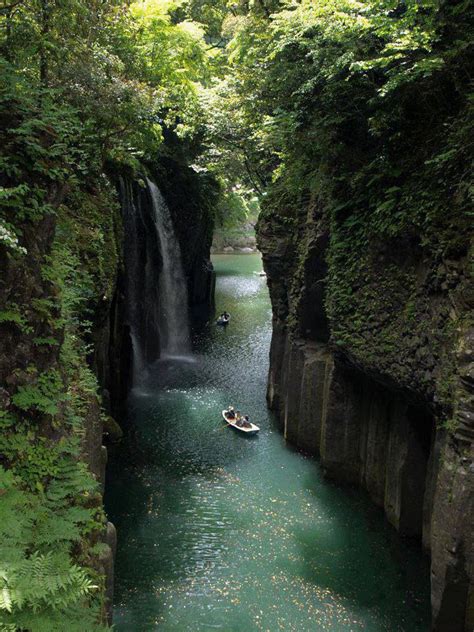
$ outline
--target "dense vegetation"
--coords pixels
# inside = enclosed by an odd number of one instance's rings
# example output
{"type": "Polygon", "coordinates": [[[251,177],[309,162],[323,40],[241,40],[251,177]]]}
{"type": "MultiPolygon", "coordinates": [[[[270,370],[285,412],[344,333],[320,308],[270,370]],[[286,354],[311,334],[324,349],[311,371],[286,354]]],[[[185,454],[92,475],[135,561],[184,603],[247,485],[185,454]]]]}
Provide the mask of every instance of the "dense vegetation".
{"type": "Polygon", "coordinates": [[[93,315],[111,301],[119,256],[120,228],[116,190],[106,175],[122,168],[135,173],[147,162],[152,162],[161,143],[164,125],[175,126],[180,109],[197,107],[195,81],[206,73],[199,52],[203,47],[200,36],[185,26],[173,25],[163,6],[152,7],[145,17],[141,8],[118,2],[39,2],[13,2],[2,9],[0,113],[1,126],[0,231],[2,352],[0,365],[2,410],[0,417],[1,554],[0,623],[1,630],[94,630],[104,622],[103,583],[100,561],[104,551],[103,536],[105,522],[98,483],[85,466],[88,438],[100,414],[96,379],[86,363],[93,315]]]}
{"type": "MultiPolygon", "coordinates": [[[[102,579],[94,561],[100,554],[104,518],[97,484],[83,463],[83,437],[86,421],[99,411],[96,379],[86,363],[91,319],[103,300],[110,300],[119,258],[120,224],[116,192],[110,175],[123,172],[140,176],[168,152],[179,152],[182,161],[204,177],[212,177],[221,187],[215,219],[229,226],[254,211],[257,200],[291,230],[310,203],[320,208],[331,228],[329,312],[336,341],[358,335],[341,326],[354,309],[351,294],[360,277],[369,241],[415,236],[422,246],[446,258],[464,247],[463,236],[468,223],[472,142],[472,4],[468,1],[323,0],[230,2],[223,0],[149,0],[131,3],[118,0],[11,0],[0,7],[0,259],[2,274],[0,322],[6,332],[0,367],[2,380],[0,425],[1,555],[0,626],[6,630],[93,630],[103,624],[102,579]]],[[[355,306],[358,319],[366,318],[366,303],[355,306]]]]}

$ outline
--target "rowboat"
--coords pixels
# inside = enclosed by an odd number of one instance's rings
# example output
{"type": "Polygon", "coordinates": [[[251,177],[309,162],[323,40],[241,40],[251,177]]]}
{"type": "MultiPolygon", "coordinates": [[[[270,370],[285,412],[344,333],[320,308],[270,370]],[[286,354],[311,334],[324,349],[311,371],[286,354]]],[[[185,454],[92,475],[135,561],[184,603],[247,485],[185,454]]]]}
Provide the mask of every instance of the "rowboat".
{"type": "Polygon", "coordinates": [[[237,425],[237,419],[233,419],[228,417],[228,411],[224,410],[223,409],[222,414],[223,418],[226,423],[234,428],[247,435],[254,435],[259,432],[260,428],[251,422],[246,422],[249,424],[248,427],[242,426],[237,425]]]}
{"type": "Polygon", "coordinates": [[[230,314],[227,318],[223,316],[221,316],[216,320],[216,324],[218,325],[225,326],[229,323],[230,319],[230,314]]]}

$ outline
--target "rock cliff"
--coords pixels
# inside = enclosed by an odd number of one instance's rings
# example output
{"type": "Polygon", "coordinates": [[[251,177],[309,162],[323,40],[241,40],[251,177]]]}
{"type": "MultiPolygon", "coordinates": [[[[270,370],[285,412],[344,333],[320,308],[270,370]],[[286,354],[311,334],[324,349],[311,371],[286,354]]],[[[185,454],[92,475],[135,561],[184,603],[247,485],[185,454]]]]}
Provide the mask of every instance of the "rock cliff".
{"type": "MultiPolygon", "coordinates": [[[[61,590],[67,580],[74,586],[73,577],[78,568],[94,573],[106,598],[91,608],[91,620],[84,624],[93,626],[95,616],[104,622],[111,620],[111,594],[113,583],[114,528],[106,519],[102,507],[106,452],[102,445],[103,419],[94,376],[87,365],[86,333],[89,329],[95,303],[107,312],[112,297],[118,258],[113,226],[118,208],[111,185],[104,180],[86,191],[66,187],[50,190],[48,199],[54,211],[34,221],[24,221],[22,227],[21,251],[11,253],[4,246],[0,247],[1,280],[0,285],[0,333],[2,348],[0,355],[1,413],[2,424],[0,455],[3,476],[13,475],[13,488],[4,489],[3,509],[8,513],[9,499],[18,530],[2,537],[2,560],[6,549],[13,548],[25,567],[36,560],[34,587],[41,582],[44,575],[49,576],[48,595],[61,590]],[[52,569],[44,570],[40,564],[52,554],[57,556],[52,569]],[[23,494],[25,500],[18,515],[14,495],[23,494]],[[42,513],[35,505],[38,492],[41,499],[42,513]],[[22,533],[21,519],[27,520],[27,529],[22,533]],[[55,572],[59,576],[55,590],[55,572]],[[40,534],[47,527],[47,537],[40,534]]],[[[15,576],[11,563],[8,569],[8,588],[14,587],[15,576]]],[[[22,606],[28,612],[29,603],[26,595],[22,606]]],[[[39,600],[36,596],[32,611],[37,612],[39,600]]],[[[76,598],[86,604],[83,591],[76,598]]]]}
{"type": "Polygon", "coordinates": [[[267,274],[273,310],[273,330],[268,387],[268,404],[275,410],[286,438],[298,447],[319,457],[328,476],[364,488],[400,534],[416,537],[431,556],[431,574],[433,629],[439,632],[468,632],[474,628],[474,508],[473,504],[474,376],[474,332],[470,315],[474,306],[474,295],[470,270],[473,251],[467,237],[451,251],[449,258],[437,258],[414,237],[399,236],[382,244],[370,239],[354,260],[337,249],[337,223],[328,220],[319,202],[312,200],[291,211],[268,204],[258,224],[258,241],[267,274]]]}
{"type": "MultiPolygon", "coordinates": [[[[151,198],[143,177],[120,174],[110,170],[110,176],[116,184],[122,212],[116,217],[116,237],[119,257],[111,295],[95,303],[92,309],[93,321],[91,340],[93,351],[91,362],[102,389],[102,399],[107,412],[117,418],[122,416],[124,405],[132,380],[132,345],[127,314],[127,273],[124,252],[129,227],[123,225],[124,210],[127,205],[133,205],[140,215],[138,240],[142,245],[139,252],[137,286],[134,290],[137,300],[137,308],[140,312],[140,325],[150,358],[156,358],[159,353],[160,344],[158,332],[149,330],[161,298],[157,290],[161,264],[160,254],[157,248],[151,198]],[[149,292],[144,286],[145,276],[142,272],[146,268],[154,269],[152,275],[155,279],[152,300],[147,304],[144,298],[149,292]]],[[[188,286],[189,309],[194,315],[206,317],[213,305],[215,278],[210,257],[213,228],[213,204],[217,191],[214,181],[199,175],[190,168],[171,159],[162,157],[158,163],[149,168],[150,177],[155,181],[168,204],[183,256],[183,266],[188,286]]]]}
{"type": "MultiPolygon", "coordinates": [[[[47,497],[48,517],[54,525],[49,536],[39,541],[46,519],[39,511],[26,515],[28,539],[14,540],[18,536],[11,532],[1,545],[24,554],[24,564],[34,563],[31,553],[49,555],[50,548],[65,553],[62,563],[72,575],[84,571],[98,583],[105,598],[95,599],[86,627],[111,621],[116,537],[114,526],[106,519],[102,506],[108,449],[102,443],[119,439],[122,431],[114,419],[120,417],[131,381],[131,342],[125,302],[125,269],[124,246],[127,236],[117,190],[118,176],[112,170],[84,186],[53,188],[47,194],[52,213],[22,223],[22,239],[14,250],[0,244],[1,277],[0,282],[0,332],[2,343],[0,358],[0,472],[4,507],[11,504],[12,520],[18,521],[17,495],[20,489],[28,505],[34,508],[38,493],[47,497]]],[[[184,166],[165,160],[155,170],[155,178],[165,193],[181,243],[192,309],[209,310],[213,300],[213,273],[209,258],[212,235],[212,202],[215,186],[184,166]]],[[[122,175],[122,206],[130,195],[144,210],[144,240],[148,229],[153,230],[150,195],[140,178],[122,175]]],[[[154,252],[149,263],[160,270],[160,253],[154,252]]],[[[59,591],[64,579],[62,575],[58,581],[59,591]]],[[[145,247],[143,256],[150,254],[145,247]]]]}
{"type": "Polygon", "coordinates": [[[219,192],[217,183],[212,176],[197,173],[194,169],[168,157],[162,158],[156,173],[156,181],[169,207],[181,249],[184,270],[188,283],[188,295],[191,309],[194,313],[207,312],[213,306],[214,296],[215,277],[210,259],[210,255],[214,226],[215,205],[219,192]]]}

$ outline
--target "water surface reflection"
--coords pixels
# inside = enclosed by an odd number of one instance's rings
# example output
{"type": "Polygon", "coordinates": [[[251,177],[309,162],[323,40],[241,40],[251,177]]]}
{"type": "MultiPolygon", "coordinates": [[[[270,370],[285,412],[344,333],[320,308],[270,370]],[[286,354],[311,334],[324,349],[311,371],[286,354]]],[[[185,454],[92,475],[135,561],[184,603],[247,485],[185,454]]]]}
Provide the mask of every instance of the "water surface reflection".
{"type": "Polygon", "coordinates": [[[253,274],[261,268],[257,256],[226,256],[217,258],[217,311],[230,310],[233,319],[227,329],[210,325],[195,335],[193,363],[170,358],[155,364],[130,398],[128,438],[111,457],[107,501],[108,513],[119,529],[119,544],[117,562],[115,619],[117,630],[130,632],[147,630],[184,631],[222,630],[226,632],[344,630],[417,632],[427,630],[429,613],[427,565],[417,550],[399,541],[380,513],[358,492],[342,490],[322,478],[318,465],[286,445],[266,408],[265,391],[272,317],[264,278],[253,274]],[[253,440],[247,440],[222,423],[219,410],[231,403],[250,413],[262,432],[253,440]]]}

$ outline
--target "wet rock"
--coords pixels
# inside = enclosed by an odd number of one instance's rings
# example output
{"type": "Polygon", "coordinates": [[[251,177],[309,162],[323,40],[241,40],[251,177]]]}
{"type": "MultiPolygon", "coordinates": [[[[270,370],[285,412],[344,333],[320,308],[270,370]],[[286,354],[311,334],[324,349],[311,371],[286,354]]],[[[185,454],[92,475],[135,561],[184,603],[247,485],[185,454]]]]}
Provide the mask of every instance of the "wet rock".
{"type": "Polygon", "coordinates": [[[297,446],[314,455],[320,454],[321,434],[321,423],[324,416],[324,408],[326,403],[324,386],[328,380],[328,376],[332,370],[332,355],[328,353],[325,345],[315,345],[305,349],[305,355],[301,381],[301,393],[297,442],[297,446]]]}
{"type": "Polygon", "coordinates": [[[303,347],[297,344],[289,344],[286,356],[287,367],[284,374],[285,380],[283,385],[286,395],[284,399],[283,408],[282,412],[285,438],[296,444],[298,443],[298,433],[300,418],[301,388],[303,368],[304,368],[304,351],[303,347]],[[287,395],[291,392],[291,398],[287,395]]]}
{"type": "Polygon", "coordinates": [[[108,625],[112,625],[113,619],[113,606],[114,584],[114,569],[116,553],[117,539],[117,535],[115,527],[112,522],[107,522],[107,524],[103,540],[105,546],[102,551],[99,559],[103,573],[105,577],[105,602],[104,607],[106,620],[108,625]]]}
{"type": "Polygon", "coordinates": [[[123,432],[120,426],[112,416],[108,415],[104,415],[103,430],[104,434],[108,440],[112,443],[116,443],[120,441],[123,437],[123,432]]]}
{"type": "Polygon", "coordinates": [[[435,493],[431,534],[433,630],[437,632],[467,632],[474,629],[474,621],[472,569],[474,561],[473,550],[474,531],[472,527],[474,520],[473,498],[471,489],[473,473],[462,463],[452,445],[447,442],[443,451],[435,493]]]}
{"type": "Polygon", "coordinates": [[[473,538],[474,454],[474,334],[469,328],[468,310],[474,306],[473,286],[466,257],[442,262],[430,261],[419,246],[403,239],[382,243],[378,253],[373,243],[368,245],[370,256],[359,268],[350,289],[345,284],[346,272],[328,268],[325,258],[328,230],[317,208],[310,206],[306,213],[282,208],[276,213],[263,213],[257,227],[258,244],[267,274],[273,312],[273,329],[267,397],[270,407],[275,410],[287,440],[302,449],[319,456],[327,476],[364,487],[398,532],[421,540],[432,561],[433,629],[439,632],[471,632],[474,628],[474,545],[473,538]],[[326,296],[328,274],[331,279],[333,296],[326,296]],[[291,232],[287,226],[287,214],[297,223],[291,232]]]}
{"type": "Polygon", "coordinates": [[[5,389],[4,388],[0,388],[0,407],[5,410],[9,408],[11,401],[9,392],[5,389]]]}

